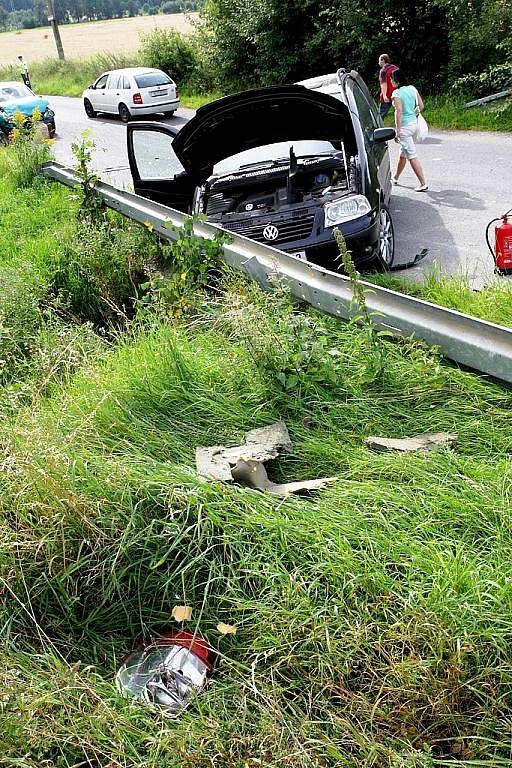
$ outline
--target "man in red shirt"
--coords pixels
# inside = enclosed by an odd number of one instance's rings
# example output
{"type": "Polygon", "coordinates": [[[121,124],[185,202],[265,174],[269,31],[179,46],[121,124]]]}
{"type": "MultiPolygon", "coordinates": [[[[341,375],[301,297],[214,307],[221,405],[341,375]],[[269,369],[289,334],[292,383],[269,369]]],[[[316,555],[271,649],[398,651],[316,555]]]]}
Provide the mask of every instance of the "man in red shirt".
{"type": "Polygon", "coordinates": [[[390,58],[388,54],[381,54],[379,58],[379,64],[380,70],[379,74],[380,94],[380,107],[379,109],[382,120],[385,118],[391,106],[391,96],[396,87],[392,80],[391,75],[398,67],[390,62],[390,58]]]}

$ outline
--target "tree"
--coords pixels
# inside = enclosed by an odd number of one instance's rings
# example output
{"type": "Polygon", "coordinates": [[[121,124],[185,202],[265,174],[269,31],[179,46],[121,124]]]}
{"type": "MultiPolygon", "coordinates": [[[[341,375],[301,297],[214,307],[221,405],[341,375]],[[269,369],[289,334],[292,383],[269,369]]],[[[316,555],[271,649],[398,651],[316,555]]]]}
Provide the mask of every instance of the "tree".
{"type": "Polygon", "coordinates": [[[203,47],[221,78],[236,86],[292,81],[331,71],[337,67],[356,68],[371,82],[377,75],[377,61],[380,53],[386,52],[409,73],[410,79],[421,87],[436,89],[446,81],[449,74],[456,75],[467,66],[479,66],[504,54],[495,51],[496,40],[506,38],[506,29],[511,30],[512,3],[508,0],[433,0],[280,0],[206,0],[202,13],[204,22],[203,47]],[[471,56],[463,43],[469,31],[471,56]],[[503,19],[501,37],[498,21],[503,19]]]}

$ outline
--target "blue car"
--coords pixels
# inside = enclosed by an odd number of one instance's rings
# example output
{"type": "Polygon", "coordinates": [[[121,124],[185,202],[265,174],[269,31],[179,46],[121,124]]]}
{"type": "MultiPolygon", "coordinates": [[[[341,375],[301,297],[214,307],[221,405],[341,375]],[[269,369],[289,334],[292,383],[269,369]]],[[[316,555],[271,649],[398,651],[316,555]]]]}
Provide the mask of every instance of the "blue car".
{"type": "Polygon", "coordinates": [[[55,116],[53,111],[50,107],[47,99],[35,95],[32,90],[22,83],[13,81],[9,82],[0,82],[0,110],[2,114],[0,121],[4,123],[8,120],[11,122],[15,113],[18,112],[31,119],[35,110],[40,111],[42,121],[47,128],[49,138],[53,138],[56,130],[55,123],[55,116]]]}

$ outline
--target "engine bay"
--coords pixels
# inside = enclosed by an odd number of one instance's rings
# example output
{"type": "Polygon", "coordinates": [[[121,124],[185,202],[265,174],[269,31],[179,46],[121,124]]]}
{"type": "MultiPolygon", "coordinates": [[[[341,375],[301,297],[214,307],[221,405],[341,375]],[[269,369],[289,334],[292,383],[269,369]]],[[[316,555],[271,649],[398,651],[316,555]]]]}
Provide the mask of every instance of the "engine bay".
{"type": "Polygon", "coordinates": [[[354,190],[358,165],[353,157],[348,160],[342,142],[339,149],[333,149],[333,153],[296,157],[292,145],[288,157],[277,160],[266,160],[222,174],[212,175],[195,191],[194,212],[207,215],[208,220],[226,223],[231,219],[250,218],[277,212],[298,204],[322,204],[328,200],[354,190]]]}

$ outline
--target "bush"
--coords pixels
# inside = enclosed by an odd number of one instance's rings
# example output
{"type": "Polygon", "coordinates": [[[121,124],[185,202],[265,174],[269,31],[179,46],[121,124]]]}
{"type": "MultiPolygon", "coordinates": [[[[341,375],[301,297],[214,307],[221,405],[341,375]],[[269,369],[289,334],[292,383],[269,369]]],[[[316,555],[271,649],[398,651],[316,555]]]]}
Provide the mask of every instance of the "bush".
{"type": "Polygon", "coordinates": [[[197,48],[193,40],[183,36],[173,29],[155,29],[149,33],[141,36],[141,45],[139,53],[145,65],[163,70],[171,76],[181,88],[185,88],[194,82],[198,67],[198,59],[197,48]]]}
{"type": "Polygon", "coordinates": [[[512,88],[512,63],[506,63],[492,67],[478,74],[470,74],[455,80],[451,87],[452,92],[458,96],[469,100],[487,96],[500,91],[512,88]]]}

